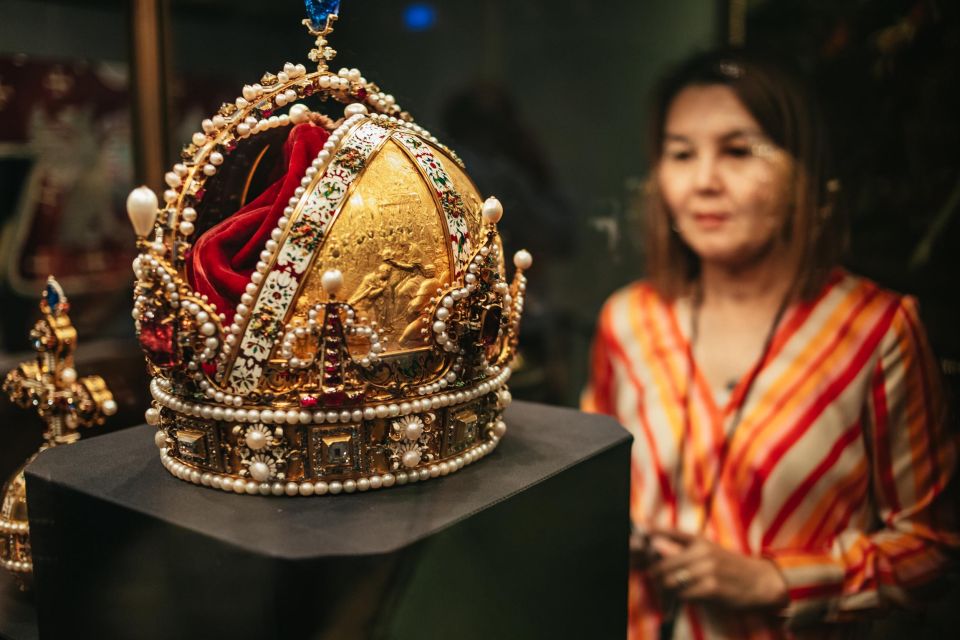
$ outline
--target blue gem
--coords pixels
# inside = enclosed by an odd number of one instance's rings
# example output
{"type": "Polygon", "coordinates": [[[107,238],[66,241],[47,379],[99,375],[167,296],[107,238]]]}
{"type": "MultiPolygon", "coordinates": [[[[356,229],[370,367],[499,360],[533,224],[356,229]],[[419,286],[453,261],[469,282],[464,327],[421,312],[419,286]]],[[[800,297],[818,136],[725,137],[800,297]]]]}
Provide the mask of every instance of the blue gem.
{"type": "Polygon", "coordinates": [[[50,306],[51,310],[55,310],[60,301],[60,296],[56,289],[53,285],[48,283],[45,290],[45,297],[48,305],[50,306]]]}
{"type": "Polygon", "coordinates": [[[340,6],[340,0],[305,0],[305,6],[308,18],[314,29],[321,30],[325,27],[328,15],[338,15],[340,6]]]}

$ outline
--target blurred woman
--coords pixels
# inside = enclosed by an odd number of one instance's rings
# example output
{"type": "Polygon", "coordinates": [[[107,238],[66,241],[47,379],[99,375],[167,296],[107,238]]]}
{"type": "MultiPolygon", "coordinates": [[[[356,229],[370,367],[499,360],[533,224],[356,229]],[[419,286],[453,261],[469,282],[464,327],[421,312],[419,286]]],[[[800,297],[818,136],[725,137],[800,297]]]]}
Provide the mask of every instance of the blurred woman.
{"type": "Polygon", "coordinates": [[[937,373],[913,300],[890,292],[837,267],[845,233],[834,204],[836,185],[827,180],[823,134],[814,108],[798,80],[768,62],[735,50],[697,56],[663,82],[653,117],[653,172],[648,210],[648,277],[615,293],[604,305],[594,346],[591,379],[583,397],[583,409],[613,415],[634,435],[631,511],[634,527],[629,595],[630,638],[715,638],[846,637],[860,614],[891,603],[906,603],[944,568],[948,551],[960,545],[953,509],[944,498],[957,458],[937,373]]]}

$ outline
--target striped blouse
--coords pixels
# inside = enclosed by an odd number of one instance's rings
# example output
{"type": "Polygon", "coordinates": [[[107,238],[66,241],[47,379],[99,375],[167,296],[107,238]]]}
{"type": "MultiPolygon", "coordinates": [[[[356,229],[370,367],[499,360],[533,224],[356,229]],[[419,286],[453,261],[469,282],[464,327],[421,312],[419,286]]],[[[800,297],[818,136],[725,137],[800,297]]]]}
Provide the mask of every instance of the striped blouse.
{"type": "MultiPolygon", "coordinates": [[[[701,604],[684,606],[675,624],[676,638],[781,638],[838,636],[856,615],[889,603],[909,603],[912,589],[929,582],[944,567],[949,550],[960,546],[955,511],[943,494],[956,462],[955,436],[949,432],[938,374],[912,299],[887,292],[871,282],[838,270],[816,298],[790,306],[751,385],[742,380],[722,405],[689,357],[688,322],[679,319],[682,303],[669,304],[648,284],[638,282],[612,295],[602,311],[592,357],[591,379],[582,399],[583,410],[612,414],[633,434],[631,516],[639,527],[674,527],[703,535],[727,548],[773,560],[785,576],[792,604],[779,615],[733,612],[701,604]],[[677,473],[678,452],[683,452],[682,473],[677,473]],[[731,425],[743,401],[738,426],[731,425]],[[712,492],[710,513],[703,506],[712,492]]],[[[656,638],[660,619],[654,590],[644,573],[633,571],[629,587],[629,638],[656,638]]]]}

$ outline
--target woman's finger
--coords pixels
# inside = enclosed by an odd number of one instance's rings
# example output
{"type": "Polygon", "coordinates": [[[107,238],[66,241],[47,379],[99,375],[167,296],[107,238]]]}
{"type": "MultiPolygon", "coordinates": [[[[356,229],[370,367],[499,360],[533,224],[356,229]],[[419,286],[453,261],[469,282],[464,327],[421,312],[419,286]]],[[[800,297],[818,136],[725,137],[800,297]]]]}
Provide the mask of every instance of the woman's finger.
{"type": "Polygon", "coordinates": [[[705,543],[696,543],[690,545],[673,555],[664,557],[653,567],[652,572],[656,575],[662,577],[671,572],[695,562],[709,554],[710,550],[710,546],[705,543]]]}

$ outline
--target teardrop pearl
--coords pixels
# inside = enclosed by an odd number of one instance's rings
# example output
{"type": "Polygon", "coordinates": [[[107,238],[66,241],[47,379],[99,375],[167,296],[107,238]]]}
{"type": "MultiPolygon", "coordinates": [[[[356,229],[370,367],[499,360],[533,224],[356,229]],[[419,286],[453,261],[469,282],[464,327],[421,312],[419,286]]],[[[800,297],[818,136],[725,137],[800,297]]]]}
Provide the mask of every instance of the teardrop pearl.
{"type": "Polygon", "coordinates": [[[145,186],[141,186],[131,191],[126,201],[127,211],[135,232],[139,237],[144,238],[153,230],[158,213],[158,197],[151,189],[145,186]]]}

